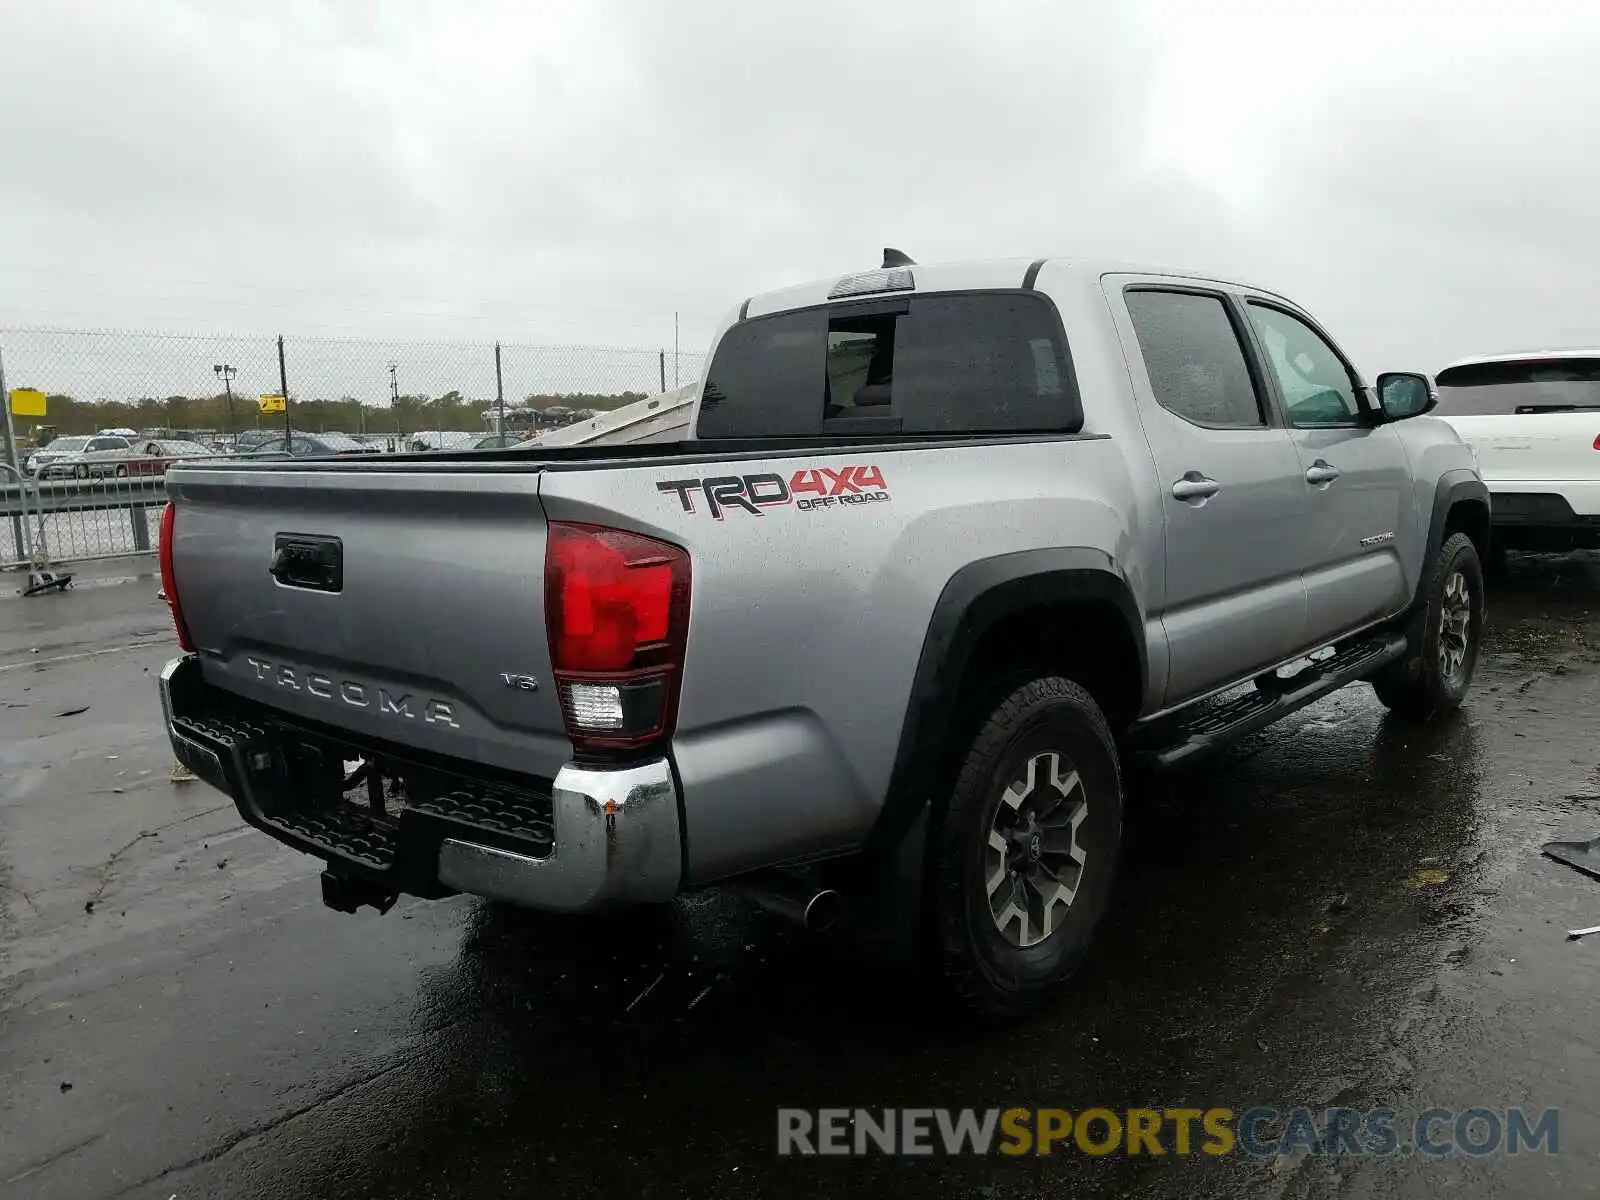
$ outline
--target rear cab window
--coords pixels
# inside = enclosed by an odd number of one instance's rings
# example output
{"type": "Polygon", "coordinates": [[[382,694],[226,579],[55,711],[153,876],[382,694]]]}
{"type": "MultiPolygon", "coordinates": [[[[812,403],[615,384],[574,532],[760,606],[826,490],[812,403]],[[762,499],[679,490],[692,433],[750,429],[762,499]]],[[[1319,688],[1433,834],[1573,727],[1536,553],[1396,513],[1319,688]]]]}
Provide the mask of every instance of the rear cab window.
{"type": "Polygon", "coordinates": [[[1073,433],[1081,428],[1082,416],[1068,349],[1054,305],[1039,292],[931,293],[833,305],[748,319],[733,326],[722,337],[706,376],[696,433],[699,439],[767,437],[1005,433],[1073,433]]]}
{"type": "Polygon", "coordinates": [[[1224,300],[1216,294],[1143,287],[1127,290],[1126,302],[1156,402],[1163,408],[1191,424],[1214,429],[1252,429],[1266,427],[1266,415],[1239,338],[1224,300]]]}
{"type": "Polygon", "coordinates": [[[1441,371],[1436,379],[1440,399],[1433,415],[1448,417],[1523,415],[1567,411],[1600,410],[1600,355],[1589,357],[1534,358],[1460,364],[1441,371]]]}

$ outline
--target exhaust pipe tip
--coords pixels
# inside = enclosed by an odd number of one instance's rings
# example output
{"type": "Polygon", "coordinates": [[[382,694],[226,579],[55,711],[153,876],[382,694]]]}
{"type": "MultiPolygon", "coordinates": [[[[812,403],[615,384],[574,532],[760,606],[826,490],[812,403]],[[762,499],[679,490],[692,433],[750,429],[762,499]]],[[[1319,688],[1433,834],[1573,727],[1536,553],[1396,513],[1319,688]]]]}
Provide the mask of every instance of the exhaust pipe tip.
{"type": "Polygon", "coordinates": [[[803,924],[806,929],[813,932],[821,932],[835,924],[843,912],[843,899],[835,889],[822,889],[815,893],[806,904],[803,911],[803,924]]]}
{"type": "Polygon", "coordinates": [[[766,910],[795,922],[812,932],[819,932],[832,926],[844,912],[843,897],[835,889],[822,887],[783,871],[768,870],[734,881],[731,885],[732,889],[766,910]]]}

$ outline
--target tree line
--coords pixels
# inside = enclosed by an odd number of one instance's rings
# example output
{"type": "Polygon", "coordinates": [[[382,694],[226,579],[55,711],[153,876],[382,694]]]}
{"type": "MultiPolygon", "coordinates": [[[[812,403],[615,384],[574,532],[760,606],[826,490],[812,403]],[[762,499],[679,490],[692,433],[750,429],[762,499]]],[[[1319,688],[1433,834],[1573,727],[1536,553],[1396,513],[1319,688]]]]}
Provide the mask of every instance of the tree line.
{"type": "MultiPolygon", "coordinates": [[[[154,429],[202,429],[220,432],[281,425],[282,414],[260,414],[256,398],[235,395],[231,420],[226,393],[195,397],[178,395],[127,400],[100,399],[87,402],[65,394],[48,394],[45,418],[16,418],[19,435],[28,435],[40,424],[53,425],[59,435],[86,434],[109,428],[154,429]]],[[[402,394],[395,403],[375,407],[348,396],[337,399],[300,399],[291,393],[291,422],[295,427],[310,430],[384,434],[423,429],[485,431],[485,412],[495,407],[495,401],[465,398],[456,390],[437,396],[402,394]]],[[[542,409],[558,405],[576,409],[610,410],[645,398],[644,392],[531,394],[523,399],[524,406],[542,409]]]]}

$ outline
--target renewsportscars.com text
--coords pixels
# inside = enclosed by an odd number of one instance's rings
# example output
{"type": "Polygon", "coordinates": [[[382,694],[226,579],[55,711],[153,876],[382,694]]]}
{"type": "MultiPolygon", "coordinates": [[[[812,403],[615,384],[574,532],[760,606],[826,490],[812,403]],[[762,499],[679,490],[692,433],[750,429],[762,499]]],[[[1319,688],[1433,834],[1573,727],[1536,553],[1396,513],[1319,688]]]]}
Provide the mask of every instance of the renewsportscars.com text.
{"type": "Polygon", "coordinates": [[[1519,1108],[1429,1108],[1407,1118],[1387,1107],[1367,1110],[1254,1107],[1241,1113],[1222,1107],[1113,1110],[1099,1106],[1075,1112],[1060,1108],[960,1109],[778,1109],[777,1148],[781,1156],[944,1155],[952,1156],[1081,1154],[1164,1156],[1245,1154],[1265,1158],[1305,1151],[1312,1155],[1375,1157],[1558,1153],[1559,1110],[1547,1109],[1531,1116],[1519,1108]]]}

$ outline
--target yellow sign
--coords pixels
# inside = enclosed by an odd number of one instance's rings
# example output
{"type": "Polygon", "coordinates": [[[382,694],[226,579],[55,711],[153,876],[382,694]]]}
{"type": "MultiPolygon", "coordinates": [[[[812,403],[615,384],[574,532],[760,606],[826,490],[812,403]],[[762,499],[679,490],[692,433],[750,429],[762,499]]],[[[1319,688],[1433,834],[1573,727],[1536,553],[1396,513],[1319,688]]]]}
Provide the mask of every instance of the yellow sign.
{"type": "Polygon", "coordinates": [[[18,388],[11,391],[11,411],[17,416],[43,417],[47,415],[46,398],[45,394],[37,389],[27,388],[18,388]]]}
{"type": "Polygon", "coordinates": [[[281,414],[287,409],[284,396],[273,394],[264,394],[260,396],[259,405],[260,412],[267,414],[281,414]]]}

